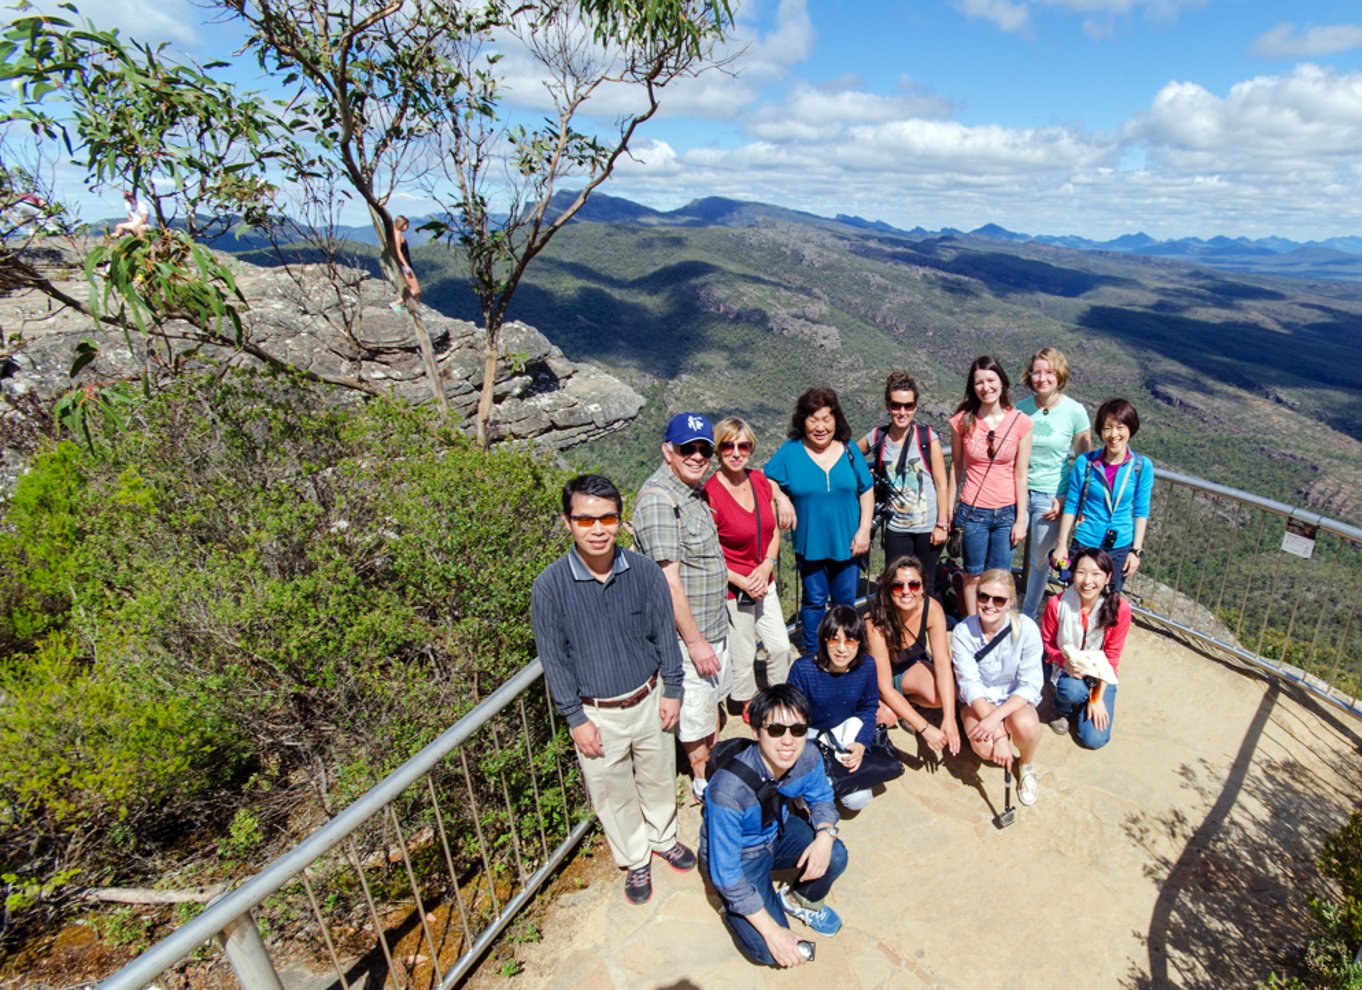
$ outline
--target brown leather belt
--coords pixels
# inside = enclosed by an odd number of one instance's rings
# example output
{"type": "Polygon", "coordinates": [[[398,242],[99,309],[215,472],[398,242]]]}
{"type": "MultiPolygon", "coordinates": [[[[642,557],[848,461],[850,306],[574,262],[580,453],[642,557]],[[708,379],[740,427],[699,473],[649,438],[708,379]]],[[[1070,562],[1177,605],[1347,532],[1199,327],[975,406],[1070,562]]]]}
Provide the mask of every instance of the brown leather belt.
{"type": "Polygon", "coordinates": [[[651,693],[658,683],[658,673],[654,672],[646,684],[635,692],[622,698],[602,700],[589,697],[581,697],[581,703],[603,709],[628,709],[634,707],[644,701],[651,693]]]}

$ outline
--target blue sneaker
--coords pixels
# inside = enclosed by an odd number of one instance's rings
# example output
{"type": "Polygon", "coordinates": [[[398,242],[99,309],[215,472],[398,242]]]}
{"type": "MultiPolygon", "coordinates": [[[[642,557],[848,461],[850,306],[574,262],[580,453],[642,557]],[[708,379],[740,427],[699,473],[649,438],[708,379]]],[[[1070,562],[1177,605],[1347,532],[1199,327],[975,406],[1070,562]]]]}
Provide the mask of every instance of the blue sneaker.
{"type": "Polygon", "coordinates": [[[803,906],[790,889],[787,884],[783,884],[779,891],[779,899],[786,913],[797,918],[819,935],[830,937],[836,934],[842,926],[842,921],[839,915],[825,903],[821,908],[815,909],[803,906]]]}

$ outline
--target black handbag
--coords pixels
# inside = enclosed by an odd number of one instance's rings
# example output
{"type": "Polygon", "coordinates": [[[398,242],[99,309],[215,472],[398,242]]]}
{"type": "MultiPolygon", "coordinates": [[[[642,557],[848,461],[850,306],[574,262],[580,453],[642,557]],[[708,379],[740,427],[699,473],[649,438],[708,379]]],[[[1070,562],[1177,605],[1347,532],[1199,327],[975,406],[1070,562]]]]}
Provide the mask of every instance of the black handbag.
{"type": "Polygon", "coordinates": [[[876,725],[872,742],[863,755],[859,768],[853,773],[840,762],[835,744],[824,740],[831,738],[821,733],[817,741],[822,753],[825,768],[833,787],[835,797],[839,799],[851,792],[867,789],[897,778],[904,773],[904,767],[895,748],[890,741],[886,727],[876,725]]]}

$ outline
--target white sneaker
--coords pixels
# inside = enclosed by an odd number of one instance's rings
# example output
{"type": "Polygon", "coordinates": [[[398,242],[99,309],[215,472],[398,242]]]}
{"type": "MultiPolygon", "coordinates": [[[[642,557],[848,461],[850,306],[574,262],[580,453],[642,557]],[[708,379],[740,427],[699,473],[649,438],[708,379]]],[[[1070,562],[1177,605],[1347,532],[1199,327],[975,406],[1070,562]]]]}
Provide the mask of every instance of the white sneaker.
{"type": "Polygon", "coordinates": [[[1017,788],[1017,799],[1022,806],[1030,806],[1035,803],[1038,793],[1038,781],[1035,769],[1033,764],[1020,765],[1017,788]]]}
{"type": "Polygon", "coordinates": [[[1054,733],[1061,735],[1066,735],[1070,733],[1071,729],[1071,722],[1069,717],[1065,716],[1061,716],[1049,722],[1049,726],[1054,733]]]}
{"type": "Polygon", "coordinates": [[[691,790],[697,802],[703,803],[705,793],[707,786],[707,779],[701,778],[693,778],[691,782],[691,790]]]}

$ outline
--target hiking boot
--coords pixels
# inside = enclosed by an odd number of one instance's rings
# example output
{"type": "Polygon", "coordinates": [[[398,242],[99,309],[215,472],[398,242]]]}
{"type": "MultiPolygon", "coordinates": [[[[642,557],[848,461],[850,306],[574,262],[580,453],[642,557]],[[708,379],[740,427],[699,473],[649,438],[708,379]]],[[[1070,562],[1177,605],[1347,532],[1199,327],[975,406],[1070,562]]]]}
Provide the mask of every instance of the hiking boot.
{"type": "Polygon", "coordinates": [[[625,883],[625,895],[630,904],[640,905],[650,901],[652,890],[650,866],[645,866],[628,870],[625,883]]]}
{"type": "Polygon", "coordinates": [[[782,906],[786,913],[797,918],[815,932],[825,937],[830,937],[836,934],[842,926],[842,921],[835,911],[825,903],[817,909],[804,905],[786,883],[779,891],[779,898],[782,906]]]}
{"type": "Polygon", "coordinates": [[[1038,781],[1035,769],[1033,764],[1025,764],[1020,767],[1017,788],[1017,798],[1020,804],[1027,806],[1034,805],[1038,795],[1038,781]]]}
{"type": "Polygon", "coordinates": [[[1070,718],[1067,716],[1060,716],[1049,722],[1049,726],[1054,733],[1061,735],[1065,735],[1070,733],[1072,727],[1070,718]]]}
{"type": "Polygon", "coordinates": [[[697,861],[695,853],[680,842],[676,842],[672,847],[665,851],[654,850],[653,855],[662,859],[674,870],[678,872],[687,872],[695,868],[697,861]]]}

